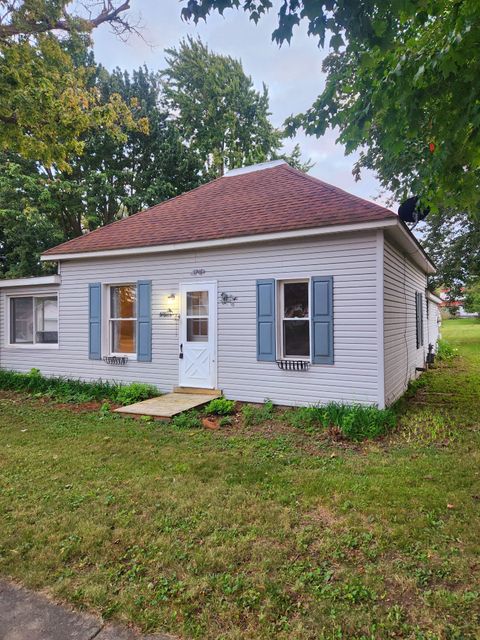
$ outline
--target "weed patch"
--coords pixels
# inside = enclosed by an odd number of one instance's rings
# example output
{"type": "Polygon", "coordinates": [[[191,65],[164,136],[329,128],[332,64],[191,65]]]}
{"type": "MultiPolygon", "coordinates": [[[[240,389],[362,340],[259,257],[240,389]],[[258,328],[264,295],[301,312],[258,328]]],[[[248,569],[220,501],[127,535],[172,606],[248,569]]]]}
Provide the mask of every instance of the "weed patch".
{"type": "Polygon", "coordinates": [[[133,383],[126,385],[102,381],[88,382],[60,377],[43,377],[38,369],[33,369],[28,373],[22,373],[0,369],[0,390],[8,390],[28,393],[36,397],[46,397],[59,402],[74,403],[84,403],[94,401],[109,401],[116,404],[128,405],[160,394],[154,386],[140,383],[133,383]]]}
{"type": "Polygon", "coordinates": [[[258,425],[273,418],[274,412],[274,404],[268,399],[262,406],[258,407],[251,404],[247,404],[243,405],[241,410],[245,426],[258,425]]]}
{"type": "Polygon", "coordinates": [[[358,441],[375,438],[385,434],[395,426],[396,422],[395,413],[390,409],[380,410],[374,407],[359,405],[348,405],[337,403],[330,403],[324,406],[312,406],[289,410],[284,414],[284,418],[290,425],[304,430],[310,433],[327,429],[338,429],[343,436],[349,440],[358,441]]]}
{"type": "Polygon", "coordinates": [[[235,401],[220,397],[212,400],[208,403],[204,409],[205,415],[214,415],[225,416],[232,415],[235,411],[235,401]]]}

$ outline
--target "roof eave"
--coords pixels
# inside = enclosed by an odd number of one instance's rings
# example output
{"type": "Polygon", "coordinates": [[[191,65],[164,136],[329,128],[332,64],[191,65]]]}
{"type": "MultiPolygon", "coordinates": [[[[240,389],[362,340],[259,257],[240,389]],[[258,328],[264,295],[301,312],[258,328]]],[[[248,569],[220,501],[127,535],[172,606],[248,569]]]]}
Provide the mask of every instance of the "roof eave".
{"type": "Polygon", "coordinates": [[[257,243],[326,235],[341,233],[372,230],[396,226],[399,222],[393,217],[382,220],[329,226],[259,234],[190,242],[115,249],[52,254],[42,254],[41,261],[59,261],[136,255],[153,254],[194,249],[205,249],[249,243],[257,243]]]}

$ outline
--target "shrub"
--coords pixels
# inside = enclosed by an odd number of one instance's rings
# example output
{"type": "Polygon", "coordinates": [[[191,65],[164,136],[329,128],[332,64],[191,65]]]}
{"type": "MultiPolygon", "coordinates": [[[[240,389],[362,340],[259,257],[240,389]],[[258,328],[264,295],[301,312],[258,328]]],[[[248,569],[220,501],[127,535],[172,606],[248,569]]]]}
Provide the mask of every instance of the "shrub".
{"type": "Polygon", "coordinates": [[[242,413],[245,425],[249,426],[259,424],[273,418],[274,406],[270,400],[266,400],[262,406],[258,407],[251,404],[242,405],[242,413]]]}
{"type": "Polygon", "coordinates": [[[224,427],[231,426],[232,422],[232,418],[228,416],[225,416],[220,419],[219,424],[220,427],[224,427]]]}
{"type": "Polygon", "coordinates": [[[206,414],[210,414],[222,416],[226,416],[235,413],[235,401],[220,397],[212,400],[207,404],[204,410],[206,414]]]}
{"type": "Polygon", "coordinates": [[[438,340],[437,355],[438,360],[443,361],[448,361],[455,357],[456,353],[456,349],[447,341],[443,339],[438,340]]]}
{"type": "Polygon", "coordinates": [[[356,441],[377,437],[395,426],[396,422],[395,414],[391,409],[381,410],[374,406],[350,405],[332,402],[324,406],[316,406],[302,407],[285,412],[284,419],[291,425],[309,432],[313,432],[332,427],[337,427],[346,438],[356,441]]]}
{"type": "Polygon", "coordinates": [[[0,389],[7,390],[26,392],[39,397],[44,396],[60,402],[68,402],[77,403],[106,400],[119,404],[127,404],[158,395],[158,390],[150,385],[135,383],[124,385],[104,381],[88,382],[60,377],[43,377],[38,369],[32,369],[28,374],[0,369],[0,389]]]}
{"type": "Polygon", "coordinates": [[[159,395],[157,389],[152,385],[141,383],[130,383],[132,384],[118,386],[117,390],[116,399],[117,403],[125,406],[131,404],[159,395]]]}
{"type": "Polygon", "coordinates": [[[187,411],[181,413],[177,415],[172,418],[172,425],[178,428],[187,429],[200,428],[202,424],[200,419],[198,415],[195,411],[187,411]]]}

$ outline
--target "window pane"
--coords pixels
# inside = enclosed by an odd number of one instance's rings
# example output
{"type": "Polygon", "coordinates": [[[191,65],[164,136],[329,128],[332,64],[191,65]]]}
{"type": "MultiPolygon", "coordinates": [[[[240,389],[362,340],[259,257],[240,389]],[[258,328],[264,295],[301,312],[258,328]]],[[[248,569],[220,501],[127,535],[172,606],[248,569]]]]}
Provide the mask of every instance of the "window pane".
{"type": "Polygon", "coordinates": [[[132,285],[128,285],[126,286],[117,286],[111,287],[111,318],[136,318],[136,286],[132,285]]]}
{"type": "Polygon", "coordinates": [[[309,321],[305,321],[301,320],[297,321],[287,320],[283,320],[284,336],[284,356],[293,356],[297,357],[310,356],[310,350],[309,321]]]}
{"type": "Polygon", "coordinates": [[[112,352],[121,354],[136,353],[136,320],[112,320],[112,352]]]}
{"type": "Polygon", "coordinates": [[[187,318],[187,342],[208,342],[208,319],[199,319],[187,318]]]}
{"type": "Polygon", "coordinates": [[[35,298],[35,305],[36,339],[36,343],[51,344],[58,344],[58,303],[56,297],[51,297],[49,298],[35,298]]]}
{"type": "Polygon", "coordinates": [[[187,292],[187,316],[208,316],[208,291],[198,291],[196,292],[187,292]]]}
{"type": "Polygon", "coordinates": [[[23,298],[12,298],[10,303],[11,305],[11,344],[33,344],[33,297],[25,297],[23,298]]]}
{"type": "Polygon", "coordinates": [[[303,282],[299,283],[284,283],[284,318],[301,318],[308,317],[309,313],[308,304],[308,282],[303,282]]]}

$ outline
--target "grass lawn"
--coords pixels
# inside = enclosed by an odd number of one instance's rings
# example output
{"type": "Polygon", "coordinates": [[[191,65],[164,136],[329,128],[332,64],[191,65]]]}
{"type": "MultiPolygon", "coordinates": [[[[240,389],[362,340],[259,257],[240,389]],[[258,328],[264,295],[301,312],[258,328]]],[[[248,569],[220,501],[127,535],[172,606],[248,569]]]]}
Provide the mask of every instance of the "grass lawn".
{"type": "Polygon", "coordinates": [[[5,392],[0,397],[0,573],[35,589],[46,588],[54,597],[150,631],[164,630],[185,638],[218,639],[344,639],[396,638],[460,640],[479,637],[480,583],[480,321],[464,319],[445,321],[441,333],[459,349],[459,357],[428,372],[400,404],[400,427],[387,438],[363,444],[339,443],[289,427],[279,421],[244,430],[233,427],[215,432],[181,429],[159,423],[146,423],[93,412],[80,412],[5,392]]]}

